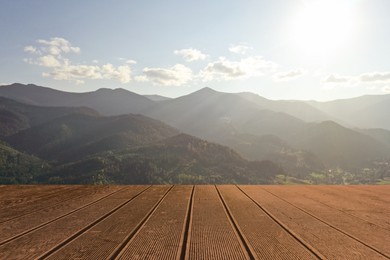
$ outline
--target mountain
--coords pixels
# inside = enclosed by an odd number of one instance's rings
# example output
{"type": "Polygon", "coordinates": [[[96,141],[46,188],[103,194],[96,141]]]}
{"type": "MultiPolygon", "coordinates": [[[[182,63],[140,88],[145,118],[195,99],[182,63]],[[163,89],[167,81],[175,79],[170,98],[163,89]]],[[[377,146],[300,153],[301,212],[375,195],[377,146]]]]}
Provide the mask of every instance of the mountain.
{"type": "Polygon", "coordinates": [[[259,108],[263,109],[272,110],[270,111],[281,112],[290,115],[307,122],[320,122],[333,119],[332,117],[320,110],[303,101],[297,101],[291,100],[293,101],[283,100],[270,100],[253,93],[244,92],[242,93],[237,93],[237,95],[247,100],[256,104],[259,108]]]}
{"type": "Polygon", "coordinates": [[[390,132],[389,130],[381,129],[356,129],[356,131],[360,132],[367,135],[384,144],[390,147],[390,132]]]}
{"type": "Polygon", "coordinates": [[[34,156],[26,154],[16,150],[5,143],[0,141],[0,184],[12,184],[29,183],[34,182],[35,178],[39,176],[44,173],[48,168],[48,164],[44,161],[34,156]]]}
{"type": "MultiPolygon", "coordinates": [[[[250,128],[252,124],[260,124],[258,118],[265,121],[261,124],[267,133],[268,121],[277,122],[280,127],[279,130],[272,126],[272,130],[279,131],[283,130],[284,121],[291,127],[297,119],[286,114],[263,109],[257,105],[233,94],[217,92],[209,88],[205,88],[199,91],[183,97],[156,102],[145,97],[122,89],[100,89],[94,92],[80,93],[70,93],[32,85],[14,84],[0,87],[0,95],[31,104],[38,104],[42,106],[64,106],[73,107],[84,106],[89,107],[104,115],[115,115],[131,113],[135,114],[138,113],[153,117],[163,121],[189,133],[196,133],[197,136],[207,136],[212,135],[216,130],[219,137],[220,125],[224,125],[228,124],[232,127],[250,128]],[[199,133],[199,129],[186,128],[187,122],[186,117],[191,118],[191,115],[200,115],[205,118],[200,118],[203,122],[208,124],[210,129],[207,133],[199,133]],[[212,112],[212,115],[208,115],[208,111],[212,112]]],[[[230,129],[232,132],[236,129],[230,129]]]]}
{"type": "Polygon", "coordinates": [[[167,123],[187,133],[203,138],[214,141],[218,141],[223,138],[228,137],[237,133],[245,133],[258,135],[272,133],[283,136],[289,135],[289,128],[297,130],[304,126],[304,122],[296,118],[286,114],[258,108],[256,105],[234,94],[217,92],[209,88],[204,88],[196,92],[171,100],[160,102],[158,107],[153,108],[145,112],[146,115],[157,119],[167,123]]]}
{"type": "MultiPolygon", "coordinates": [[[[283,169],[270,161],[249,161],[244,159],[232,149],[187,135],[159,121],[140,115],[131,114],[115,116],[104,116],[94,113],[71,113],[33,126],[29,125],[24,129],[2,139],[8,143],[0,143],[0,183],[73,183],[130,184],[197,183],[272,183],[277,174],[284,174],[283,169]]],[[[31,107],[30,113],[32,118],[34,112],[40,112],[41,107],[25,105],[31,107]]],[[[59,110],[55,107],[45,107],[46,112],[50,114],[50,110],[59,110]]]]}
{"type": "Polygon", "coordinates": [[[298,149],[294,148],[285,141],[276,136],[271,134],[258,136],[246,134],[240,134],[224,140],[224,144],[239,152],[246,158],[250,160],[268,160],[272,161],[278,165],[281,165],[289,175],[303,179],[309,174],[313,172],[322,171],[325,167],[321,160],[313,153],[303,149],[298,149]]]}
{"type": "Polygon", "coordinates": [[[318,123],[307,122],[282,112],[277,112],[267,109],[238,95],[218,92],[208,88],[204,88],[189,95],[166,101],[161,102],[158,109],[148,111],[147,115],[165,122],[183,131],[210,141],[217,142],[232,147],[249,159],[263,160],[272,158],[274,162],[279,162],[285,168],[297,171],[307,172],[327,168],[341,167],[347,169],[357,168],[374,159],[384,158],[390,154],[390,150],[382,143],[367,135],[342,126],[332,121],[326,121],[318,123]]]}
{"type": "Polygon", "coordinates": [[[132,184],[165,184],[169,183],[182,184],[210,184],[235,183],[240,184],[273,183],[276,175],[285,173],[282,169],[269,161],[261,161],[249,162],[232,150],[226,147],[208,142],[185,134],[180,134],[161,141],[144,146],[121,150],[114,153],[103,153],[89,157],[56,167],[50,173],[39,176],[38,180],[42,182],[55,183],[109,183],[132,184]]]}
{"type": "Polygon", "coordinates": [[[143,145],[170,137],[179,133],[177,130],[158,121],[139,115],[130,114],[121,116],[105,117],[93,115],[79,114],[72,114],[59,118],[55,119],[37,126],[29,128],[7,137],[4,140],[19,150],[34,154],[44,159],[52,161],[70,161],[100,152],[128,148],[126,147],[143,145]]]}
{"type": "MultiPolygon", "coordinates": [[[[346,169],[354,169],[360,167],[368,161],[389,157],[388,143],[390,143],[387,135],[375,136],[371,133],[367,133],[347,127],[354,120],[350,113],[360,112],[354,108],[361,108],[360,113],[365,116],[364,111],[376,111],[378,106],[385,107],[387,100],[387,96],[369,96],[356,99],[329,102],[272,101],[250,93],[243,93],[235,94],[218,92],[209,88],[204,88],[191,94],[173,99],[158,101],[153,101],[143,96],[124,90],[114,90],[102,89],[94,92],[84,93],[70,93],[54,91],[32,85],[23,86],[15,85],[0,87],[0,94],[11,91],[17,99],[38,100],[33,94],[29,95],[22,91],[20,95],[13,90],[21,89],[36,89],[45,93],[46,97],[56,95],[67,96],[67,104],[84,104],[89,103],[94,109],[119,114],[126,111],[145,115],[168,124],[182,132],[213,142],[228,146],[236,150],[247,159],[264,160],[273,160],[289,171],[295,173],[305,173],[332,168],[342,167],[346,169]],[[119,103],[115,97],[119,92],[123,100],[119,103]],[[87,102],[80,102],[81,97],[86,97],[87,102]],[[328,119],[336,118],[337,123],[328,119]],[[132,98],[138,101],[131,102],[132,98]],[[346,117],[351,116],[351,121],[346,117]],[[123,104],[132,104],[127,106],[123,104]]],[[[128,142],[127,135],[120,132],[107,137],[109,141],[102,140],[92,140],[87,145],[75,138],[75,149],[89,155],[89,150],[105,150],[95,147],[125,147],[128,142]],[[83,145],[85,152],[77,145],[83,145]]],[[[3,112],[3,116],[18,128],[23,128],[24,120],[3,112]]],[[[50,149],[46,150],[46,144],[41,148],[42,156],[50,155],[50,149]]],[[[69,155],[78,154],[69,148],[63,155],[63,159],[69,155]]],[[[57,125],[55,133],[67,133],[66,129],[57,125]]],[[[376,116],[368,117],[375,121],[383,116],[383,111],[376,116]]],[[[388,119],[383,117],[381,125],[387,124],[388,119]]],[[[22,145],[16,147],[22,149],[22,145]]]]}
{"type": "Polygon", "coordinates": [[[89,108],[81,107],[77,108],[63,107],[58,107],[50,108],[25,104],[6,98],[0,96],[0,137],[10,135],[15,133],[23,129],[26,129],[32,126],[35,126],[43,123],[62,116],[76,113],[80,113],[88,115],[97,115],[97,112],[89,108]]]}
{"type": "Polygon", "coordinates": [[[76,107],[88,107],[93,109],[104,115],[116,115],[132,113],[139,113],[147,108],[154,105],[153,101],[141,95],[122,89],[99,89],[93,92],[77,93],[64,92],[31,84],[26,85],[14,83],[15,84],[3,86],[0,87],[0,96],[6,97],[12,99],[29,104],[36,105],[57,107],[55,106],[76,107]]]}
{"type": "Polygon", "coordinates": [[[294,137],[289,141],[294,147],[312,151],[323,162],[330,168],[339,167],[346,169],[351,169],[361,167],[368,164],[375,159],[384,159],[389,157],[390,153],[390,147],[389,147],[377,140],[365,134],[360,133],[344,127],[332,121],[326,121],[319,124],[312,123],[303,131],[295,133],[294,137]]]}
{"type": "Polygon", "coordinates": [[[142,95],[145,97],[153,101],[163,101],[173,99],[171,98],[159,95],[142,95]]]}
{"type": "MultiPolygon", "coordinates": [[[[13,134],[19,131],[20,130],[28,128],[30,125],[27,118],[24,116],[12,111],[2,108],[0,108],[0,137],[1,137],[13,134]]],[[[1,103],[1,98],[0,101],[1,103]]]]}
{"type": "MultiPolygon", "coordinates": [[[[269,100],[253,93],[237,93],[236,95],[252,103],[257,109],[283,113],[291,116],[306,122],[319,122],[332,120],[347,127],[370,128],[382,128],[390,130],[390,122],[387,118],[387,112],[390,107],[390,95],[365,96],[349,99],[330,101],[327,102],[286,100],[269,100]]],[[[156,95],[148,95],[144,96],[122,89],[100,89],[95,91],[83,93],[71,93],[38,86],[32,84],[26,85],[16,83],[11,85],[0,86],[0,96],[6,97],[26,103],[43,106],[57,106],[78,107],[82,106],[89,107],[104,115],[117,115],[131,113],[147,114],[151,110],[158,110],[161,103],[172,101],[178,99],[182,100],[183,97],[172,99],[156,95]]],[[[227,93],[217,92],[221,94],[229,94],[227,93]]],[[[214,92],[210,88],[209,92],[214,92]]]]}
{"type": "Polygon", "coordinates": [[[330,115],[333,117],[348,123],[349,125],[360,128],[381,128],[390,130],[390,121],[388,115],[388,111],[390,111],[390,94],[386,95],[368,95],[355,98],[338,100],[325,102],[320,102],[310,101],[309,104],[330,115]]]}

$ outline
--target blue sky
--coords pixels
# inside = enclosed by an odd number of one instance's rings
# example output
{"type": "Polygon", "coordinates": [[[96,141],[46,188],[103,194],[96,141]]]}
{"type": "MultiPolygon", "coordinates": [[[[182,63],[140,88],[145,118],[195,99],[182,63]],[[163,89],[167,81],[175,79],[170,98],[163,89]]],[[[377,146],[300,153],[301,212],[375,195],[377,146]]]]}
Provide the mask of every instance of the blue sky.
{"type": "Polygon", "coordinates": [[[174,97],[189,93],[206,86],[225,92],[237,92],[250,91],[271,99],[306,99],[326,100],[352,97],[367,94],[383,94],[390,93],[390,7],[390,0],[331,0],[215,1],[127,1],[123,0],[107,1],[57,1],[41,0],[29,1],[1,0],[0,5],[0,84],[6,84],[16,82],[37,84],[67,91],[78,92],[91,91],[100,88],[123,88],[142,94],[157,94],[174,97]]]}

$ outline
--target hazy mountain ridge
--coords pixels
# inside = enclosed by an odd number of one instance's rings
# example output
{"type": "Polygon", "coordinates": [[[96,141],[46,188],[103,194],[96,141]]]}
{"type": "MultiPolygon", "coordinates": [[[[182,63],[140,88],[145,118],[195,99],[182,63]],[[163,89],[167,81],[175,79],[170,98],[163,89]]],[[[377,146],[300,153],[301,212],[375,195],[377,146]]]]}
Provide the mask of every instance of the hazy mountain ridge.
{"type": "Polygon", "coordinates": [[[270,100],[253,93],[247,92],[241,93],[236,93],[241,97],[256,104],[261,108],[271,110],[277,112],[282,112],[290,115],[300,119],[307,122],[319,122],[329,120],[333,120],[331,116],[316,108],[307,103],[301,101],[287,100],[270,100]]]}
{"type": "Polygon", "coordinates": [[[45,122],[65,115],[77,113],[81,113],[91,115],[98,115],[98,113],[92,109],[84,107],[59,107],[59,106],[48,109],[44,107],[26,104],[12,100],[8,98],[0,97],[0,117],[2,121],[2,126],[0,132],[1,133],[0,137],[12,134],[32,126],[38,125],[45,122]]]}
{"type": "MultiPolygon", "coordinates": [[[[352,169],[362,167],[363,164],[376,159],[382,159],[388,157],[390,153],[390,149],[379,141],[375,140],[366,134],[362,134],[331,121],[326,121],[319,123],[307,122],[282,112],[278,112],[266,109],[235,94],[222,93],[206,88],[191,94],[168,101],[162,103],[159,109],[148,111],[147,115],[165,122],[181,130],[200,137],[229,146],[235,149],[247,158],[260,160],[272,158],[276,161],[286,162],[286,155],[295,154],[295,164],[301,166],[295,171],[315,171],[321,165],[327,168],[337,168],[352,169]],[[263,143],[271,134],[281,139],[283,144],[279,148],[278,157],[274,152],[265,156],[265,146],[255,144],[263,143]],[[242,135],[251,135],[251,146],[240,145],[242,135]]],[[[288,168],[293,168],[290,161],[288,168]]],[[[281,164],[286,168],[286,164],[281,164]]]]}
{"type": "MultiPolygon", "coordinates": [[[[98,109],[112,113],[116,111],[120,114],[125,111],[138,113],[154,118],[174,127],[183,132],[214,142],[226,145],[236,150],[247,159],[254,160],[271,160],[284,167],[289,174],[304,175],[313,172],[339,168],[350,170],[372,164],[375,160],[384,161],[389,160],[390,150],[390,137],[385,130],[359,130],[345,127],[349,122],[343,126],[329,120],[335,118],[332,104],[324,103],[326,107],[323,111],[318,102],[286,101],[275,101],[266,99],[252,93],[242,93],[234,94],[218,92],[209,88],[205,88],[188,95],[177,98],[158,101],[153,101],[137,94],[124,90],[111,90],[103,89],[83,94],[89,98],[89,104],[95,105],[99,103],[98,109]],[[133,104],[143,104],[133,112],[132,105],[123,105],[126,96],[142,100],[133,104]],[[117,91],[128,93],[121,95],[121,102],[113,102],[117,91]]],[[[100,147],[110,147],[114,142],[119,148],[128,141],[127,137],[120,133],[87,145],[84,149],[101,151],[100,147]]],[[[368,103],[356,107],[367,109],[378,104],[387,102],[386,96],[379,96],[380,102],[375,101],[375,97],[367,97],[368,103]]],[[[346,114],[353,112],[354,102],[346,101],[333,101],[349,108],[346,114]]],[[[337,121],[344,121],[343,113],[339,113],[337,121]]],[[[26,86],[17,85],[17,89],[24,88],[27,92],[30,85],[26,86]]],[[[66,102],[74,104],[81,101],[77,98],[76,101],[69,100],[66,102]]],[[[13,85],[5,87],[9,95],[13,85]]],[[[0,96],[3,92],[0,86],[0,96]]],[[[359,102],[366,99],[362,97],[359,102]]],[[[31,101],[32,98],[25,98],[31,101]]]]}
{"type": "MultiPolygon", "coordinates": [[[[101,116],[96,113],[87,113],[73,108],[69,110],[78,112],[56,117],[40,124],[21,129],[16,133],[2,138],[13,147],[1,142],[0,149],[0,177],[1,183],[116,183],[124,184],[160,183],[272,183],[276,174],[285,173],[282,169],[270,161],[258,162],[249,162],[229,148],[190,136],[182,134],[177,130],[159,121],[140,115],[131,114],[115,116],[101,116]]],[[[42,107],[28,105],[32,111],[41,111],[42,107]]],[[[20,108],[26,105],[13,101],[14,108],[20,108]]],[[[0,117],[0,129],[5,128],[4,118],[0,117]]],[[[44,107],[45,111],[56,110],[59,108],[44,107]]]]}
{"type": "Polygon", "coordinates": [[[385,95],[369,95],[348,99],[344,99],[325,102],[307,102],[311,105],[338,119],[343,121],[354,127],[363,128],[382,128],[390,130],[390,121],[388,115],[388,111],[390,111],[390,94],[385,95]]]}
{"type": "Polygon", "coordinates": [[[356,131],[357,131],[370,136],[383,144],[388,145],[386,146],[390,147],[390,132],[389,130],[381,129],[356,129],[356,131]]]}
{"type": "Polygon", "coordinates": [[[234,94],[217,92],[208,88],[204,88],[191,94],[168,101],[163,102],[157,107],[153,108],[146,112],[146,115],[160,120],[188,133],[208,139],[221,139],[221,137],[244,133],[259,135],[273,133],[284,136],[290,135],[286,128],[301,129],[303,121],[284,113],[263,109],[258,107],[254,104],[234,94]]]}
{"type": "Polygon", "coordinates": [[[359,168],[363,167],[375,159],[384,159],[390,155],[389,147],[375,139],[365,134],[360,133],[344,127],[332,121],[325,121],[319,124],[313,124],[305,129],[305,131],[297,133],[291,140],[291,144],[295,147],[311,151],[319,157],[323,161],[325,165],[331,166],[335,165],[342,168],[347,169],[359,168]]]}
{"type": "Polygon", "coordinates": [[[45,159],[50,160],[60,159],[61,161],[66,160],[73,160],[88,155],[108,150],[119,149],[125,148],[129,146],[143,145],[176,135],[180,132],[162,123],[145,117],[141,115],[126,115],[110,117],[93,116],[82,114],[71,114],[19,132],[4,139],[13,146],[20,150],[35,154],[45,159]]]}
{"type": "MultiPolygon", "coordinates": [[[[282,112],[289,115],[308,122],[319,122],[331,120],[348,127],[369,128],[382,128],[390,130],[390,124],[387,119],[387,111],[390,105],[390,95],[368,95],[355,98],[330,101],[325,102],[311,101],[287,100],[270,100],[255,94],[246,92],[233,94],[218,92],[209,88],[205,88],[196,92],[226,94],[239,96],[248,101],[251,101],[258,109],[269,110],[276,112],[282,112]]],[[[105,115],[114,115],[132,113],[139,113],[143,114],[152,109],[157,109],[161,103],[174,101],[179,98],[173,99],[157,95],[140,95],[124,89],[100,89],[95,91],[82,93],[66,92],[38,86],[32,84],[26,85],[16,83],[11,85],[0,86],[0,96],[6,97],[26,103],[42,106],[82,106],[89,107],[105,115]],[[154,100],[160,100],[156,103],[154,100]]]]}
{"type": "Polygon", "coordinates": [[[246,134],[241,134],[239,135],[233,136],[229,139],[224,139],[223,143],[237,151],[238,151],[246,158],[253,160],[259,160],[259,159],[272,161],[279,165],[283,166],[286,172],[290,175],[301,178],[314,171],[320,171],[326,168],[320,159],[314,154],[306,150],[294,148],[278,137],[274,135],[266,135],[258,136],[246,134]]]}
{"type": "Polygon", "coordinates": [[[145,97],[153,101],[163,101],[172,99],[172,98],[159,95],[142,95],[145,97]]]}
{"type": "Polygon", "coordinates": [[[154,106],[155,102],[141,95],[122,89],[109,89],[103,88],[95,91],[82,93],[66,92],[52,89],[31,84],[25,85],[16,83],[14,84],[0,87],[0,96],[2,96],[25,103],[40,106],[45,106],[56,107],[60,106],[69,107],[89,107],[104,115],[116,115],[132,113],[136,114],[152,106],[154,106]]]}

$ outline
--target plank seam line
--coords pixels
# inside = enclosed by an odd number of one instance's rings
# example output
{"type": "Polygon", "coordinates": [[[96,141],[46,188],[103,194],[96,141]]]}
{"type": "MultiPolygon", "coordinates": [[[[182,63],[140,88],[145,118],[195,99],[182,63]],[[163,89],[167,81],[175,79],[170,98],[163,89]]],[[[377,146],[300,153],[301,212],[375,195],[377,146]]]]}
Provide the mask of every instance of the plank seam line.
{"type": "Polygon", "coordinates": [[[367,223],[371,225],[377,226],[377,227],[385,230],[390,231],[390,229],[384,227],[375,223],[371,222],[360,217],[352,214],[345,211],[329,205],[325,203],[320,201],[317,199],[310,198],[303,194],[302,196],[315,202],[321,204],[334,210],[342,212],[343,214],[351,216],[351,217],[359,219],[359,220],[367,223]]]}
{"type": "MultiPolygon", "coordinates": [[[[106,199],[108,197],[113,195],[118,192],[119,192],[124,189],[125,189],[125,187],[120,189],[102,197],[81,207],[75,209],[69,212],[51,220],[41,224],[23,232],[16,235],[12,237],[7,239],[0,242],[0,246],[8,243],[20,237],[32,232],[40,229],[49,224],[54,222],[58,220],[74,213],[92,205],[101,201],[102,200],[106,199]]],[[[77,197],[76,198],[82,197],[84,196],[81,196],[77,197]]]]}
{"type": "Polygon", "coordinates": [[[132,201],[143,193],[151,187],[151,184],[150,186],[142,190],[134,196],[118,206],[108,212],[96,220],[89,224],[61,242],[50,249],[44,253],[40,256],[36,258],[40,260],[48,257],[54,253],[59,250],[64,246],[72,241],[105,219],[132,201]]]}
{"type": "Polygon", "coordinates": [[[188,225],[189,225],[188,229],[188,233],[186,237],[187,239],[185,246],[184,259],[184,260],[188,260],[190,254],[189,254],[191,242],[192,231],[193,221],[194,203],[196,191],[196,185],[194,185],[193,188],[193,192],[192,197],[190,210],[189,221],[188,225]]]}
{"type": "Polygon", "coordinates": [[[259,259],[250,244],[247,240],[237,223],[229,208],[224,200],[222,195],[216,185],[215,184],[215,188],[219,196],[220,201],[222,204],[225,212],[228,217],[230,223],[233,228],[234,232],[235,232],[239,239],[240,244],[242,248],[246,253],[248,258],[252,260],[257,259],[259,259]]]}
{"type": "Polygon", "coordinates": [[[237,185],[235,186],[252,201],[262,210],[273,220],[280,226],[306,249],[319,259],[326,259],[326,257],[321,254],[318,250],[313,247],[283,223],[278,219],[270,212],[262,206],[255,200],[251,197],[243,190],[237,185]]]}
{"type": "Polygon", "coordinates": [[[184,222],[180,243],[179,242],[180,249],[177,254],[176,259],[178,260],[182,260],[186,259],[187,243],[189,241],[190,227],[192,216],[192,207],[193,203],[195,186],[193,184],[188,206],[187,204],[186,216],[184,222]]]}
{"type": "Polygon", "coordinates": [[[172,185],[163,195],[153,206],[143,218],[137,225],[125,238],[113,251],[106,259],[118,259],[125,251],[130,241],[135,237],[145,224],[150,218],[157,209],[162,202],[166,197],[171,190],[173,189],[174,185],[172,185]]]}
{"type": "Polygon", "coordinates": [[[390,259],[390,256],[389,256],[385,253],[382,252],[378,249],[368,244],[356,237],[327,222],[303,209],[288,201],[265,189],[262,189],[269,193],[283,201],[284,201],[294,207],[308,215],[314,218],[328,226],[349,237],[353,239],[367,247],[379,254],[389,259],[390,259]]]}
{"type": "MultiPolygon", "coordinates": [[[[48,207],[44,207],[33,210],[27,213],[13,217],[12,218],[1,221],[0,220],[0,224],[20,218],[25,216],[42,210],[46,208],[53,207],[54,207],[62,203],[71,199],[73,198],[71,198],[60,202],[56,203],[53,205],[48,207]]],[[[48,194],[45,195],[40,197],[40,198],[44,198],[54,194],[65,192],[69,189],[64,189],[59,191],[58,191],[48,194]]],[[[29,202],[35,202],[40,200],[38,199],[39,200],[33,200],[29,202]]],[[[81,197],[82,195],[80,196],[76,196],[76,198],[81,197]]]]}

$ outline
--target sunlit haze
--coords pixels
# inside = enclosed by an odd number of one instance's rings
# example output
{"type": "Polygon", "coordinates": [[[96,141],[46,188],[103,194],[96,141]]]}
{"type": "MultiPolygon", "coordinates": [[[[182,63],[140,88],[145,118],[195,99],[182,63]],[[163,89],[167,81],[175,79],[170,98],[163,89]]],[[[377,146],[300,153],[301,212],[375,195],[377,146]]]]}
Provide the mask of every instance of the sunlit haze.
{"type": "Polygon", "coordinates": [[[295,16],[291,24],[290,35],[292,41],[296,43],[297,47],[302,49],[302,51],[316,58],[326,59],[326,57],[333,54],[339,54],[347,49],[353,42],[353,36],[359,25],[359,22],[356,11],[356,2],[348,1],[324,0],[322,1],[305,1],[303,6],[294,14],[295,16]]]}
{"type": "Polygon", "coordinates": [[[122,88],[142,94],[156,94],[172,97],[188,94],[206,86],[222,92],[253,92],[270,99],[332,100],[370,94],[390,94],[390,62],[388,48],[390,44],[390,2],[386,0],[339,0],[218,1],[74,1],[3,1],[0,5],[0,81],[1,85],[17,82],[35,84],[72,92],[85,92],[103,88],[122,88]]]}

